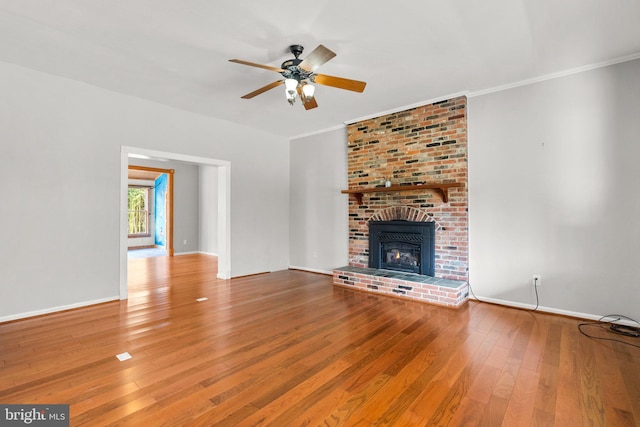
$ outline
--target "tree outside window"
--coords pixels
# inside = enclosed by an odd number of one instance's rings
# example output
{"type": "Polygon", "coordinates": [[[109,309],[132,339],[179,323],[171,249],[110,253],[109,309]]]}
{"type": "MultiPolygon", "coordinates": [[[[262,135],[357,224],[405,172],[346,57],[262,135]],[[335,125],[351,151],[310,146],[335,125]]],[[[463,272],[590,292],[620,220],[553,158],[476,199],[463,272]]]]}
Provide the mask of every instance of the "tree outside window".
{"type": "Polygon", "coordinates": [[[148,188],[132,187],[128,187],[128,232],[129,236],[133,236],[148,235],[148,218],[149,214],[148,209],[148,188]]]}

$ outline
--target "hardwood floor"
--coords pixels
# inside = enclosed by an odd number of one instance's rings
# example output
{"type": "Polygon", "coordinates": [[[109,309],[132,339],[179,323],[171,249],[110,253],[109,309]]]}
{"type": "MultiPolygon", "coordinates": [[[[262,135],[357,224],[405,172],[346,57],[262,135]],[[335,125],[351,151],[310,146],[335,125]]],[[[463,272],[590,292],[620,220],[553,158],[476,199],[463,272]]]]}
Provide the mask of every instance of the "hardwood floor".
{"type": "Polygon", "coordinates": [[[298,271],[284,271],[224,281],[215,279],[215,258],[200,255],[129,260],[130,299],[0,325],[0,403],[70,403],[71,425],[192,426],[304,426],[308,425],[471,426],[632,426],[640,424],[640,348],[587,338],[578,332],[579,320],[475,302],[456,310],[331,287],[331,277],[298,271]],[[132,359],[120,362],[115,355],[130,352],[132,359]]]}

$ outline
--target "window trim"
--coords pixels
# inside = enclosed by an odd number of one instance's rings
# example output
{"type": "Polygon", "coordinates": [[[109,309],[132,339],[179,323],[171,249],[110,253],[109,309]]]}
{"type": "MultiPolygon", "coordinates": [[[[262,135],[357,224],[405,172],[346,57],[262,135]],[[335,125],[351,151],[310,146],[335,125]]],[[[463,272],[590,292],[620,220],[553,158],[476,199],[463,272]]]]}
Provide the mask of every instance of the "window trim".
{"type": "MultiPolygon", "coordinates": [[[[149,208],[150,202],[149,204],[149,199],[154,195],[150,194],[154,187],[153,186],[149,186],[137,184],[128,185],[128,189],[135,188],[142,189],[146,189],[146,201],[145,205],[146,209],[145,210],[147,218],[146,219],[146,233],[139,233],[127,234],[128,238],[143,238],[152,237],[149,228],[149,218],[152,213],[149,208]]],[[[128,213],[133,211],[128,210],[128,213]]]]}

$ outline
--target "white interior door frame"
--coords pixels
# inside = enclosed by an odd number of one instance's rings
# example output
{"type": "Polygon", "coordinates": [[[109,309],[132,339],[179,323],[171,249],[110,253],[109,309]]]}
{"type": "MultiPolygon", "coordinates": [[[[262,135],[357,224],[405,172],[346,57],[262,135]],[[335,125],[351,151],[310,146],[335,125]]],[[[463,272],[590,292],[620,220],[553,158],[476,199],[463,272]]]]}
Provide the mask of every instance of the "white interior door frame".
{"type": "Polygon", "coordinates": [[[121,146],[121,184],[120,219],[120,300],[128,299],[127,242],[128,222],[127,218],[128,208],[127,200],[128,186],[128,161],[130,155],[141,156],[151,159],[164,159],[180,161],[195,164],[213,166],[217,168],[218,174],[218,271],[217,278],[224,280],[231,278],[231,264],[230,233],[231,227],[230,202],[231,192],[230,173],[231,163],[228,161],[160,151],[128,146],[121,146]]]}

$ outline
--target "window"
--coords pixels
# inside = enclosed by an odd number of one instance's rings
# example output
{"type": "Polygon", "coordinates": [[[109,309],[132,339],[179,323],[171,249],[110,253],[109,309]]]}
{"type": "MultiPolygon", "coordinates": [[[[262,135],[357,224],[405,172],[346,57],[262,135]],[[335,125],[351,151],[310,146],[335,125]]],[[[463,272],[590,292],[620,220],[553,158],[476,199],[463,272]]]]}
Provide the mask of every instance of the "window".
{"type": "Polygon", "coordinates": [[[128,233],[130,237],[148,236],[149,234],[148,226],[149,212],[148,205],[150,189],[145,187],[136,187],[130,186],[128,189],[128,233]]]}

